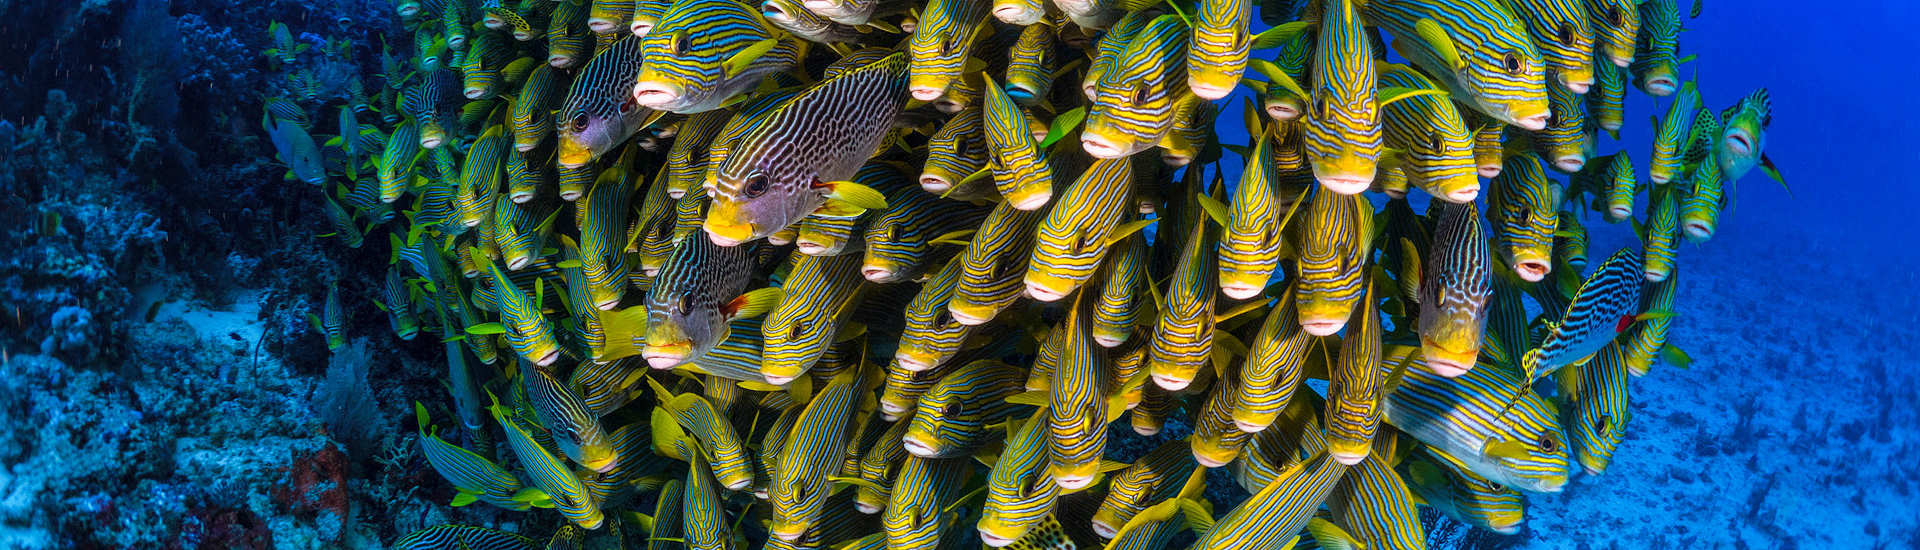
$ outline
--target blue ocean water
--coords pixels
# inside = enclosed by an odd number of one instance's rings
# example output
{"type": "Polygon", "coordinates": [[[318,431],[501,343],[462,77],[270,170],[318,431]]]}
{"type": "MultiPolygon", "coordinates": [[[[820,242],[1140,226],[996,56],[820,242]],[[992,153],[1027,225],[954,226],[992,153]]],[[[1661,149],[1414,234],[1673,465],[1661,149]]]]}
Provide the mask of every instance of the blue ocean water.
{"type": "MultiPolygon", "coordinates": [[[[262,97],[312,92],[316,133],[331,133],[337,102],[356,79],[378,94],[379,51],[410,51],[412,35],[396,28],[388,0],[222,2],[211,0],[90,0],[72,3],[0,0],[0,203],[0,437],[0,548],[384,548],[414,529],[450,522],[544,535],[560,524],[551,510],[522,513],[446,506],[454,491],[418,455],[412,402],[430,402],[442,429],[450,432],[443,347],[427,338],[402,343],[387,328],[374,275],[389,262],[384,234],[370,234],[365,248],[344,247],[317,206],[320,192],[288,180],[259,124],[262,97]],[[331,282],[343,290],[353,344],[332,353],[304,315],[322,313],[331,282]],[[305,56],[295,72],[266,57],[268,21],[286,21],[305,56]],[[331,40],[347,40],[345,58],[315,62],[331,40]]],[[[1920,322],[1920,254],[1911,243],[1915,121],[1912,65],[1920,3],[1896,0],[1844,3],[1708,1],[1680,38],[1684,78],[1697,79],[1706,107],[1717,111],[1758,86],[1770,89],[1774,110],[1766,149],[1792,187],[1789,192],[1757,171],[1746,176],[1711,242],[1682,245],[1673,341],[1695,359],[1690,369],[1663,365],[1632,383],[1633,421],[1605,476],[1578,476],[1562,493],[1528,496],[1525,531],[1502,537],[1428,515],[1436,548],[1920,548],[1920,322]]],[[[1630,90],[1626,130],[1597,151],[1628,150],[1643,171],[1652,131],[1646,119],[1666,105],[1630,90]]],[[[1636,243],[1629,228],[1588,217],[1592,258],[1636,243]]],[[[1221,103],[1220,141],[1244,143],[1237,117],[1245,89],[1221,103]]],[[[1240,162],[1229,154],[1220,167],[1232,180],[1240,162]]]]}

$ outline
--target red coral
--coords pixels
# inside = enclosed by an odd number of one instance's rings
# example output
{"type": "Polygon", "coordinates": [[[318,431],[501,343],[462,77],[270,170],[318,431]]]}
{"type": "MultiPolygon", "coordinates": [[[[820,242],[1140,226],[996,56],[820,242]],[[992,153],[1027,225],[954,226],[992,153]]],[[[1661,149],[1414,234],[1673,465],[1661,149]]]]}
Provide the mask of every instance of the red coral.
{"type": "Polygon", "coordinates": [[[309,514],[316,514],[321,511],[330,511],[340,518],[347,518],[348,504],[345,481],[347,457],[335,444],[328,443],[323,447],[310,455],[294,457],[289,468],[289,481],[287,485],[274,491],[274,500],[291,511],[309,514]]]}

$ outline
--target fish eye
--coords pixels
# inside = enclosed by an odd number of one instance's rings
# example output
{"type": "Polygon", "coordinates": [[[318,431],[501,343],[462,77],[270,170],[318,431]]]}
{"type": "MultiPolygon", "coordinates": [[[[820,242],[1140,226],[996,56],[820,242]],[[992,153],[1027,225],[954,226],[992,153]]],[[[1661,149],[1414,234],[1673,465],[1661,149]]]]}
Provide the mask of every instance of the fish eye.
{"type": "Polygon", "coordinates": [[[1505,69],[1512,74],[1520,74],[1522,67],[1520,59],[1512,53],[1507,53],[1504,57],[1503,62],[1505,69]]]}
{"type": "Polygon", "coordinates": [[[971,151],[971,145],[970,140],[960,139],[956,141],[956,156],[963,157],[968,156],[971,151]]]}
{"type": "Polygon", "coordinates": [[[796,321],[792,326],[789,333],[789,339],[799,339],[805,329],[805,321],[796,321]]]}
{"type": "Polygon", "coordinates": [[[678,315],[686,315],[690,309],[689,299],[689,295],[683,294],[674,303],[672,307],[674,313],[678,315]]]}
{"type": "Polygon", "coordinates": [[[1328,115],[1328,111],[1326,99],[1324,93],[1314,97],[1314,113],[1318,118],[1325,119],[1328,115]]]}
{"type": "Polygon", "coordinates": [[[1618,4],[1616,4],[1609,7],[1608,18],[1611,24],[1616,27],[1624,25],[1624,20],[1623,12],[1618,4]]]}
{"type": "Polygon", "coordinates": [[[571,128],[575,132],[580,132],[585,130],[589,122],[589,117],[587,113],[583,111],[574,116],[570,123],[571,128]]]}
{"type": "Polygon", "coordinates": [[[1432,150],[1437,152],[1442,150],[1443,139],[1441,135],[1437,132],[1430,136],[1429,145],[1432,150]]]}
{"type": "Polygon", "coordinates": [[[761,196],[768,190],[769,184],[767,177],[763,174],[757,173],[751,176],[745,183],[742,189],[743,196],[747,198],[755,198],[761,196]]]}
{"type": "Polygon", "coordinates": [[[1606,432],[1610,424],[1610,416],[1603,415],[1594,421],[1593,432],[1597,434],[1602,434],[1606,432]]]}
{"type": "Polygon", "coordinates": [[[1542,451],[1550,453],[1558,451],[1558,444],[1556,440],[1552,438],[1550,434],[1542,434],[1537,442],[1538,446],[1542,451]]]}
{"type": "Polygon", "coordinates": [[[1519,222],[1523,224],[1528,222],[1531,218],[1533,213],[1531,209],[1523,207],[1520,211],[1518,218],[1519,222]]]}
{"type": "Polygon", "coordinates": [[[945,418],[958,417],[962,412],[962,408],[961,404],[957,399],[944,405],[940,411],[941,417],[945,418]]]}
{"type": "Polygon", "coordinates": [[[1574,30],[1569,24],[1562,24],[1558,30],[1558,38],[1562,45],[1567,45],[1572,43],[1574,39],[1574,30]]]}
{"type": "Polygon", "coordinates": [[[672,51],[673,55],[685,55],[691,48],[691,33],[684,31],[676,33],[673,38],[672,51]]]}
{"type": "Polygon", "coordinates": [[[1148,100],[1150,91],[1148,87],[1145,83],[1138,83],[1133,87],[1132,94],[1132,101],[1137,106],[1145,104],[1148,100]]]}
{"type": "Polygon", "coordinates": [[[946,309],[942,309],[937,312],[934,318],[933,324],[935,328],[944,327],[949,325],[953,322],[948,310],[946,309]]]}

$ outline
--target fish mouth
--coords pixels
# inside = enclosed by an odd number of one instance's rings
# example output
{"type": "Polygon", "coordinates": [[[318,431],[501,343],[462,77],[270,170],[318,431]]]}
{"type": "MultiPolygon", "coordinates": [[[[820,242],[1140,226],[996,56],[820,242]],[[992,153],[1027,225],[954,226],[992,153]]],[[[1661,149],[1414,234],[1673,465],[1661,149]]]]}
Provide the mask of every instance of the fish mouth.
{"type": "Polygon", "coordinates": [[[1520,532],[1520,523],[1516,522],[1499,522],[1489,521],[1488,525],[1488,529],[1497,533],[1504,535],[1512,535],[1520,532]]]}
{"type": "Polygon", "coordinates": [[[910,87],[910,94],[913,99],[929,102],[935,101],[945,94],[945,89],[926,85],[916,85],[910,87]]]}
{"type": "Polygon", "coordinates": [[[877,514],[883,511],[883,507],[872,504],[866,502],[856,501],[855,506],[856,510],[863,514],[872,515],[877,514]]]}
{"type": "Polygon", "coordinates": [[[470,100],[477,100],[489,94],[491,90],[489,88],[482,86],[478,86],[474,87],[468,87],[463,90],[463,95],[470,100]]]}
{"type": "Polygon", "coordinates": [[[1473,202],[1477,198],[1482,187],[1475,181],[1473,184],[1450,190],[1445,193],[1442,198],[1443,200],[1457,204],[1463,204],[1473,202]]]}
{"type": "Polygon", "coordinates": [[[593,153],[587,144],[563,136],[560,142],[559,149],[556,161],[561,167],[570,168],[579,168],[587,165],[592,162],[593,153]]]}
{"type": "Polygon", "coordinates": [[[691,346],[685,342],[672,344],[658,345],[646,345],[641,354],[651,368],[658,369],[669,369],[686,362],[691,346]]]}
{"type": "MultiPolygon", "coordinates": [[[[567,202],[573,202],[583,196],[583,191],[577,190],[567,190],[558,193],[558,197],[567,202]]],[[[529,194],[529,198],[531,198],[532,194],[529,194]]]]}
{"type": "Polygon", "coordinates": [[[1669,271],[1665,269],[1655,268],[1648,268],[1643,271],[1644,278],[1647,282],[1656,283],[1665,281],[1669,275],[1669,271]]]}
{"type": "Polygon", "coordinates": [[[1229,461],[1216,458],[1208,455],[1210,453],[1203,453],[1197,448],[1192,451],[1193,457],[1198,464],[1206,468],[1218,468],[1226,465],[1229,461]]]}
{"type": "Polygon", "coordinates": [[[1333,319],[1311,319],[1301,316],[1300,323],[1302,330],[1313,336],[1328,336],[1339,332],[1347,323],[1347,319],[1343,318],[1333,319]]]}
{"type": "Polygon", "coordinates": [[[975,326],[983,324],[991,320],[991,316],[982,316],[971,311],[967,311],[963,308],[956,307],[949,305],[949,315],[955,321],[962,325],[975,326]]]}
{"type": "Polygon", "coordinates": [[[653,80],[644,80],[635,84],[633,94],[636,101],[640,106],[655,109],[663,110],[671,106],[683,96],[682,91],[666,83],[653,80]]]}
{"type": "Polygon", "coordinates": [[[1646,84],[1647,91],[1650,95],[1657,96],[1666,96],[1672,94],[1677,86],[1673,77],[1669,76],[1658,76],[1649,79],[1646,84]]]}
{"type": "Polygon", "coordinates": [[[1205,81],[1201,79],[1190,77],[1187,82],[1190,90],[1195,96],[1211,101],[1220,99],[1231,93],[1238,82],[1224,86],[1218,83],[1205,81]]]}
{"type": "Polygon", "coordinates": [[[559,55],[550,55],[547,60],[549,65],[555,68],[564,69],[571,68],[575,63],[576,58],[571,55],[559,55]]]}
{"type": "Polygon", "coordinates": [[[933,103],[935,109],[945,114],[955,114],[965,109],[967,105],[959,101],[953,99],[943,94],[939,100],[933,103]]]}
{"type": "Polygon", "coordinates": [[[895,359],[900,367],[910,372],[917,372],[924,371],[936,366],[933,362],[928,360],[917,353],[907,352],[897,353],[895,359]]]}
{"type": "Polygon", "coordinates": [[[1735,130],[1726,137],[1725,144],[1734,154],[1744,156],[1750,154],[1752,149],[1752,141],[1750,136],[1743,130],[1735,130]]]}
{"type": "Polygon", "coordinates": [[[1023,6],[1007,5],[995,6],[992,12],[993,16],[1003,22],[1014,25],[1026,26],[1038,22],[1042,14],[1037,10],[1029,9],[1023,6]]]}
{"type": "Polygon", "coordinates": [[[924,458],[938,458],[939,453],[937,449],[918,438],[910,434],[902,438],[902,444],[906,451],[912,455],[924,458]]]}
{"type": "Polygon", "coordinates": [[[1561,171],[1565,173],[1571,173],[1579,171],[1585,164],[1586,160],[1584,156],[1579,154],[1570,154],[1556,157],[1554,161],[1554,166],[1561,171]]]}
{"type": "Polygon", "coordinates": [[[1426,364],[1429,370],[1435,374],[1447,378],[1455,378],[1468,372],[1474,365],[1470,362],[1462,361],[1455,357],[1444,354],[1426,353],[1426,364]]]}
{"type": "Polygon", "coordinates": [[[1090,102],[1097,99],[1097,86],[1093,83],[1089,82],[1082,85],[1083,96],[1084,94],[1090,102]]]}
{"type": "Polygon", "coordinates": [[[1007,196],[1006,199],[1015,210],[1026,211],[1034,211],[1046,205],[1051,199],[1052,193],[1050,189],[1043,188],[1022,196],[1007,196]]]}
{"type": "Polygon", "coordinates": [[[1277,121],[1290,121],[1298,119],[1301,115],[1301,109],[1299,105],[1291,102],[1274,102],[1266,105],[1264,110],[1269,117],[1277,121]]]}
{"type": "Polygon", "coordinates": [[[931,173],[923,173],[920,177],[919,182],[924,191],[935,193],[943,193],[953,186],[948,179],[931,173]]]}
{"type": "Polygon", "coordinates": [[[1613,206],[1608,210],[1610,221],[1618,221],[1626,219],[1632,215],[1631,206],[1613,206]]]}
{"type": "Polygon", "coordinates": [[[979,529],[979,536],[982,542],[988,546],[997,548],[1007,546],[1015,542],[1015,539],[1002,537],[989,532],[983,527],[979,529]]]}
{"type": "Polygon", "coordinates": [[[903,417],[903,413],[907,412],[906,406],[896,403],[882,401],[880,406],[883,419],[889,422],[896,422],[903,417]]]}
{"type": "Polygon", "coordinates": [[[1136,434],[1143,436],[1150,437],[1157,435],[1161,432],[1161,426],[1152,426],[1134,425],[1133,428],[1136,434]]]}
{"type": "Polygon", "coordinates": [[[529,190],[512,193],[509,198],[514,204],[523,204],[533,199],[536,193],[530,190],[529,190]]]}
{"type": "Polygon", "coordinates": [[[1566,73],[1560,73],[1561,84],[1574,94],[1584,95],[1589,91],[1593,83],[1593,80],[1590,74],[1583,80],[1575,80],[1575,77],[1571,76],[1566,73]]]}
{"type": "Polygon", "coordinates": [[[421,147],[425,149],[438,149],[444,142],[444,137],[440,136],[424,136],[420,140],[421,147]]]}
{"type": "Polygon", "coordinates": [[[1550,273],[1551,269],[1550,263],[1539,260],[1523,260],[1516,263],[1514,267],[1517,275],[1522,279],[1528,282],[1538,282],[1544,279],[1546,275],[1550,273]]]}
{"type": "Polygon", "coordinates": [[[1127,152],[1121,147],[1108,138],[1095,134],[1083,133],[1081,140],[1083,147],[1090,156],[1102,159],[1116,159],[1126,156],[1127,152]]]}
{"type": "Polygon", "coordinates": [[[656,26],[656,22],[634,22],[630,24],[629,30],[636,38],[643,37],[650,33],[652,29],[656,26]]]}
{"type": "Polygon", "coordinates": [[[533,362],[539,366],[548,366],[554,363],[557,359],[560,353],[559,349],[549,351],[533,362]]]}
{"type": "Polygon", "coordinates": [[[1498,176],[1502,170],[1502,166],[1496,162],[1492,164],[1481,164],[1477,166],[1476,171],[1477,175],[1481,178],[1485,178],[1490,179],[1498,176]]]}
{"type": "Polygon", "coordinates": [[[1032,100],[1038,95],[1036,91],[1023,85],[1010,84],[1006,86],[1005,92],[1009,98],[1017,102],[1023,102],[1032,100]]]}
{"type": "Polygon", "coordinates": [[[1373,181],[1373,177],[1365,177],[1355,174],[1330,174],[1316,178],[1322,186],[1328,190],[1340,195],[1354,195],[1367,190],[1373,181]]]}
{"type": "Polygon", "coordinates": [[[792,530],[776,528],[769,528],[769,533],[773,536],[785,541],[792,542],[796,541],[804,535],[804,530],[792,530]]]}
{"type": "Polygon", "coordinates": [[[1598,465],[1586,463],[1588,461],[1582,461],[1582,469],[1585,474],[1591,476],[1600,476],[1604,474],[1605,465],[1603,464],[1598,465]]]}
{"type": "Polygon", "coordinates": [[[617,307],[621,300],[621,298],[616,296],[595,303],[596,308],[603,311],[610,311],[617,307]]]}
{"type": "Polygon", "coordinates": [[[1687,222],[1684,227],[1685,235],[1691,240],[1695,242],[1702,242],[1710,239],[1714,233],[1713,227],[1704,222],[1695,221],[1693,222],[1687,222]]]}
{"type": "Polygon", "coordinates": [[[1545,129],[1550,114],[1543,113],[1522,117],[1516,119],[1514,125],[1529,131],[1539,131],[1545,129]]]}
{"type": "Polygon", "coordinates": [[[1096,519],[1091,521],[1091,527],[1096,535],[1104,539],[1111,539],[1118,535],[1118,528],[1111,525],[1107,521],[1096,519]]]}
{"type": "Polygon", "coordinates": [[[1151,375],[1152,380],[1157,386],[1168,391],[1177,391],[1182,390],[1189,386],[1192,382],[1191,377],[1184,379],[1165,374],[1156,373],[1151,375]]]}
{"type": "Polygon", "coordinates": [[[1066,292],[1059,291],[1049,287],[1044,282],[1029,279],[1025,282],[1026,294],[1039,301],[1046,302],[1055,302],[1065,297],[1066,292]]]}
{"type": "Polygon", "coordinates": [[[1366,459],[1369,454],[1367,451],[1363,450],[1359,452],[1340,451],[1328,450],[1328,456],[1338,463],[1348,466],[1354,466],[1366,459]]]}
{"type": "Polygon", "coordinates": [[[1235,300],[1245,300],[1257,295],[1262,291],[1264,287],[1245,282],[1221,283],[1221,290],[1222,294],[1235,300]]]}
{"type": "Polygon", "coordinates": [[[1092,338],[1096,344],[1104,348],[1113,348],[1125,343],[1128,338],[1124,335],[1118,337],[1111,335],[1095,334],[1092,338]]]}
{"type": "Polygon", "coordinates": [[[1239,431],[1246,433],[1257,433],[1263,431],[1271,425],[1255,423],[1238,419],[1234,419],[1234,424],[1239,431]]]}
{"type": "Polygon", "coordinates": [[[1606,55],[1612,63],[1618,67],[1623,68],[1629,67],[1634,59],[1633,48],[1610,48],[1606,55]]]}
{"type": "Polygon", "coordinates": [[[1184,167],[1191,163],[1193,156],[1179,153],[1167,152],[1162,154],[1162,158],[1164,163],[1171,167],[1184,167]]]}
{"type": "Polygon", "coordinates": [[[737,246],[753,238],[752,224],[728,224],[709,221],[703,224],[703,230],[715,245],[725,247],[737,246]]]}
{"type": "Polygon", "coordinates": [[[1566,477],[1558,477],[1558,478],[1542,480],[1540,486],[1541,492],[1550,493],[1557,493],[1563,491],[1567,482],[1566,477]]]}
{"type": "Polygon", "coordinates": [[[768,384],[776,386],[783,386],[788,384],[795,380],[796,376],[774,374],[770,373],[763,373],[764,378],[768,384]]]}
{"type": "Polygon", "coordinates": [[[887,268],[870,264],[862,266],[861,272],[863,277],[870,282],[881,283],[892,282],[897,276],[895,271],[887,268]]]}
{"type": "Polygon", "coordinates": [[[1086,488],[1093,482],[1095,476],[1087,474],[1076,474],[1056,474],[1055,481],[1057,486],[1066,491],[1075,491],[1086,488]]]}
{"type": "Polygon", "coordinates": [[[827,245],[809,240],[799,240],[796,244],[796,250],[805,255],[814,256],[824,255],[830,250],[827,245]]]}
{"type": "Polygon", "coordinates": [[[588,21],[588,27],[595,33],[603,34],[613,32],[618,25],[615,21],[603,18],[590,18],[588,21]]]}
{"type": "Polygon", "coordinates": [[[507,266],[509,271],[516,271],[526,266],[531,261],[532,257],[530,256],[520,256],[508,259],[507,266]]]}

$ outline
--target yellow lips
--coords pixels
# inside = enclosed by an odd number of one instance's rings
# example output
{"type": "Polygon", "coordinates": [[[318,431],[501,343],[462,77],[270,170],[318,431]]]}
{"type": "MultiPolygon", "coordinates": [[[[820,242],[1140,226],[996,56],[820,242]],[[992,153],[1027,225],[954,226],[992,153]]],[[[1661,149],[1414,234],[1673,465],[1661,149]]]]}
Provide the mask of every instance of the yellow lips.
{"type": "Polygon", "coordinates": [[[568,136],[562,136],[559,142],[557,161],[559,165],[567,167],[578,167],[588,165],[592,160],[592,154],[587,146],[576,138],[568,136]]]}

